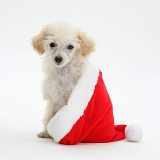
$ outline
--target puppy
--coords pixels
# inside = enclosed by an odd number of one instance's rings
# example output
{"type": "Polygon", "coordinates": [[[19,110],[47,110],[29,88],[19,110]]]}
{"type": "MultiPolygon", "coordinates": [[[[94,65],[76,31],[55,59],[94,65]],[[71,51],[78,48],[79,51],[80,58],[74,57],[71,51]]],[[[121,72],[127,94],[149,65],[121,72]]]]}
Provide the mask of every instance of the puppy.
{"type": "Polygon", "coordinates": [[[86,63],[87,63],[87,59],[90,53],[94,51],[95,47],[94,41],[84,32],[77,28],[72,27],[68,24],[64,23],[54,23],[56,24],[51,24],[44,27],[41,32],[32,39],[32,46],[40,55],[44,55],[43,69],[45,77],[43,84],[43,98],[47,101],[47,105],[43,119],[43,127],[44,125],[43,131],[36,135],[40,138],[48,138],[50,137],[47,131],[47,125],[52,117],[65,105],[67,104],[70,95],[74,88],[82,73],[86,63]]]}

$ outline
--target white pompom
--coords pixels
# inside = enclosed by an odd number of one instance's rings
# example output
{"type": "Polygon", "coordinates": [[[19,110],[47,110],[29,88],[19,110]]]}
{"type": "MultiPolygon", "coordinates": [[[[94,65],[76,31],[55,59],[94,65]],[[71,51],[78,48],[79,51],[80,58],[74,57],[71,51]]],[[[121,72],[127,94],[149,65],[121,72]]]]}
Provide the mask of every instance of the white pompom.
{"type": "Polygon", "coordinates": [[[141,126],[137,124],[129,124],[131,125],[127,125],[125,129],[125,135],[128,141],[134,142],[138,142],[142,139],[143,135],[143,132],[141,126]]]}

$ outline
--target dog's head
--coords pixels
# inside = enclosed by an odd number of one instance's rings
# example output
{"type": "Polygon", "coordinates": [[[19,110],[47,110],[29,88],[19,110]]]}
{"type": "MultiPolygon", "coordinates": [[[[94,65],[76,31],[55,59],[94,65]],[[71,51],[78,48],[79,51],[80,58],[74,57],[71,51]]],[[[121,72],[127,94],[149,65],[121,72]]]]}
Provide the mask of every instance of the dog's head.
{"type": "Polygon", "coordinates": [[[54,23],[56,24],[51,24],[44,27],[41,32],[32,39],[32,45],[35,50],[40,54],[44,54],[48,57],[49,56],[56,67],[62,67],[66,65],[72,58],[75,54],[79,54],[84,57],[87,57],[90,53],[94,51],[95,45],[93,40],[84,32],[76,28],[71,27],[69,24],[63,23],[54,23]]]}

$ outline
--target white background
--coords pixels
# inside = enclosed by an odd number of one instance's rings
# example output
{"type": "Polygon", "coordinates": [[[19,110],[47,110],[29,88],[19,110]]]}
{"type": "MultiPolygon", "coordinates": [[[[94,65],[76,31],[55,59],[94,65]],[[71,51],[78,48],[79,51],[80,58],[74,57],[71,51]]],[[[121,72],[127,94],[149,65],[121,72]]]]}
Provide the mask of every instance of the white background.
{"type": "Polygon", "coordinates": [[[137,160],[141,159],[150,160],[160,160],[160,154],[159,150],[160,146],[160,117],[159,119],[160,111],[160,0],[104,0],[38,0],[0,0],[0,159],[5,160],[48,160],[53,159],[60,160],[67,159],[80,160],[84,159],[89,160],[105,159],[114,160],[137,160]],[[32,37],[38,33],[45,24],[60,21],[65,21],[81,28],[94,38],[96,45],[96,51],[91,58],[101,68],[105,82],[114,106],[115,124],[121,124],[138,123],[143,127],[144,135],[143,140],[139,143],[131,143],[125,140],[113,143],[103,144],[80,144],[73,146],[68,146],[57,144],[52,139],[37,139],[36,134],[41,130],[42,126],[41,121],[45,104],[42,98],[41,87],[41,82],[43,78],[43,74],[41,71],[41,57],[33,51],[30,43],[32,37]]]}

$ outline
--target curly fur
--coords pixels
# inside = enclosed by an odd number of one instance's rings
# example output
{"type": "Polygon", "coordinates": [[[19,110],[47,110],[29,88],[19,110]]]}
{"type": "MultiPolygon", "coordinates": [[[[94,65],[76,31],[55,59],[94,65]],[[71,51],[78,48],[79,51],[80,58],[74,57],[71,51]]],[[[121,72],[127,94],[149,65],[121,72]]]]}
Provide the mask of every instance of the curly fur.
{"type": "Polygon", "coordinates": [[[38,134],[38,137],[45,138],[49,137],[47,130],[47,125],[52,117],[57,113],[57,111],[67,104],[69,97],[81,75],[83,71],[84,67],[87,62],[88,55],[94,51],[94,47],[95,45],[93,40],[84,32],[77,28],[72,27],[68,24],[64,23],[54,23],[56,24],[51,24],[44,27],[41,32],[32,39],[32,46],[39,54],[44,55],[44,60],[43,69],[45,77],[43,84],[43,98],[47,101],[47,105],[44,116],[43,120],[44,130],[38,134]],[[63,60],[59,63],[56,62],[56,57],[61,57],[63,60]],[[73,46],[72,50],[67,49],[68,44],[73,46]],[[55,48],[50,46],[51,42],[52,43],[56,44],[55,48]]]}

